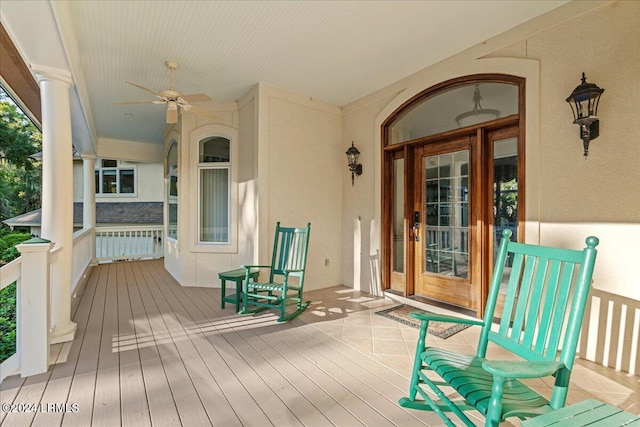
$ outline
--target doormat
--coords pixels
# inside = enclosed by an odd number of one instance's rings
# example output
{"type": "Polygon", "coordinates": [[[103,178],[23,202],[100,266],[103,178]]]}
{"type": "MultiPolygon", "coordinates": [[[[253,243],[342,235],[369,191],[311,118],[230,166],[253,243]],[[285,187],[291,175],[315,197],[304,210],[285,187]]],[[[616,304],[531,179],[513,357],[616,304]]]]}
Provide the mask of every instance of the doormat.
{"type": "MultiPolygon", "coordinates": [[[[421,322],[409,316],[409,312],[425,312],[410,306],[404,304],[375,312],[379,315],[419,329],[421,322]]],[[[428,332],[429,333],[441,339],[445,339],[471,326],[467,324],[458,324],[446,322],[434,321],[429,321],[428,332]]]]}

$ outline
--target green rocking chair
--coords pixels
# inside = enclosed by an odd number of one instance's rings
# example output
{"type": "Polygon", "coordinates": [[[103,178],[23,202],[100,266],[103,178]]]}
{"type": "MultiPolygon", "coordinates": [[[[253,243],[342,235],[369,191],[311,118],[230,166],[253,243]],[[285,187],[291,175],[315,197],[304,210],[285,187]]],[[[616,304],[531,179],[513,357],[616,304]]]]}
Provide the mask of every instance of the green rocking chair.
{"type": "Polygon", "coordinates": [[[468,409],[475,409],[486,418],[485,425],[496,427],[508,417],[530,418],[563,407],[565,403],[581,326],[596,257],[597,237],[586,238],[586,247],[581,251],[539,246],[509,241],[512,232],[505,230],[499,248],[483,320],[465,319],[428,313],[411,313],[412,317],[422,321],[417,344],[409,395],[398,402],[402,407],[436,412],[449,427],[455,425],[444,412],[454,412],[467,427],[475,425],[463,412],[468,409]],[[477,325],[481,327],[476,355],[465,355],[435,347],[425,346],[426,333],[430,320],[477,325]],[[555,376],[550,399],[541,395],[520,380],[555,376]],[[498,294],[503,279],[509,282],[499,325],[493,324],[498,294]],[[488,344],[498,346],[514,355],[510,360],[491,360],[486,357],[488,344]],[[459,397],[453,401],[455,394],[445,393],[442,388],[455,390],[459,397]],[[510,270],[504,268],[508,259],[514,260],[510,270]]]}
{"type": "Polygon", "coordinates": [[[279,309],[280,313],[278,320],[280,322],[291,320],[304,311],[311,302],[303,302],[302,298],[310,229],[310,223],[304,228],[281,227],[279,221],[276,225],[271,265],[245,265],[246,275],[243,287],[242,309],[239,314],[255,313],[271,308],[279,309]],[[261,272],[261,276],[258,281],[251,280],[251,274],[258,268],[261,272]],[[264,269],[268,269],[268,280],[260,281],[264,269]],[[295,306],[295,311],[286,312],[287,306],[295,306]]]}

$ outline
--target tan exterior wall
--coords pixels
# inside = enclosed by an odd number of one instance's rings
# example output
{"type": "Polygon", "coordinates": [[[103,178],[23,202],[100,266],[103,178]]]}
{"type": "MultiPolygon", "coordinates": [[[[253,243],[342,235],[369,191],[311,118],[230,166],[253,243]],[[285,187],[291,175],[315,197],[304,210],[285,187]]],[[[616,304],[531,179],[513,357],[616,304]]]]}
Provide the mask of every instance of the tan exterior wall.
{"type": "Polygon", "coordinates": [[[356,180],[356,192],[343,180],[343,265],[342,280],[345,285],[375,292],[378,287],[376,272],[376,255],[379,248],[380,188],[380,123],[404,100],[432,85],[461,75],[499,70],[504,60],[503,72],[527,77],[526,186],[527,219],[525,238],[527,242],[582,248],[586,236],[593,234],[601,238],[600,251],[594,278],[594,287],[631,298],[640,300],[640,188],[640,139],[633,127],[633,118],[640,114],[640,105],[635,94],[640,90],[640,2],[612,2],[583,13],[583,2],[573,2],[541,18],[488,41],[344,107],[343,136],[344,148],[353,138],[361,152],[365,173],[356,180]],[[565,99],[578,84],[583,70],[590,81],[605,89],[600,106],[600,137],[592,143],[589,159],[583,159],[577,125],[572,124],[572,115],[565,99]],[[354,248],[361,244],[360,259],[353,256],[354,248]],[[538,63],[534,69],[524,63],[538,63]]]}
{"type": "Polygon", "coordinates": [[[167,269],[185,286],[219,286],[218,273],[250,263],[269,263],[275,224],[278,220],[285,226],[304,226],[308,222],[312,223],[311,240],[304,288],[308,290],[339,284],[341,267],[340,216],[342,209],[342,176],[346,174],[346,168],[341,161],[345,156],[341,145],[342,125],[341,109],[263,85],[258,85],[229,110],[222,123],[213,123],[193,115],[183,115],[179,125],[175,128],[181,137],[179,183],[179,231],[178,242],[169,242],[165,256],[167,269]],[[195,153],[200,132],[209,127],[236,134],[236,159],[232,165],[232,178],[235,197],[232,228],[236,238],[228,248],[197,245],[197,211],[198,201],[195,153]]]}
{"type": "Polygon", "coordinates": [[[260,84],[259,89],[259,106],[258,171],[260,225],[259,262],[269,262],[276,221],[286,226],[305,226],[307,222],[311,223],[310,241],[305,280],[305,291],[339,284],[343,249],[341,243],[341,223],[343,178],[347,175],[345,149],[342,145],[342,112],[340,108],[260,84]]]}
{"type": "MultiPolygon", "coordinates": [[[[174,274],[184,285],[217,286],[216,273],[252,260],[262,262],[268,258],[275,222],[299,225],[312,222],[308,290],[341,283],[367,292],[378,293],[381,287],[379,279],[380,201],[380,123],[405,100],[436,83],[472,73],[501,72],[527,78],[526,157],[526,242],[581,248],[587,235],[594,234],[601,238],[600,252],[593,286],[628,298],[640,299],[640,249],[640,190],[636,183],[640,177],[640,138],[632,132],[632,120],[640,111],[635,95],[639,88],[640,67],[638,50],[640,9],[639,2],[572,2],[559,9],[340,108],[261,84],[254,88],[233,109],[227,110],[223,123],[237,130],[240,143],[236,185],[238,194],[237,229],[239,245],[235,251],[218,254],[193,251],[194,231],[182,232],[178,250],[180,274],[174,274]],[[593,142],[589,159],[582,158],[581,142],[565,99],[577,84],[583,70],[591,81],[606,89],[600,106],[601,136],[593,142]],[[353,140],[359,149],[364,171],[352,187],[344,153],[353,140]]],[[[191,170],[189,133],[207,122],[197,122],[194,116],[182,122],[181,183],[189,182],[191,170]]],[[[180,193],[180,229],[192,229],[196,211],[195,189],[180,193]]]]}

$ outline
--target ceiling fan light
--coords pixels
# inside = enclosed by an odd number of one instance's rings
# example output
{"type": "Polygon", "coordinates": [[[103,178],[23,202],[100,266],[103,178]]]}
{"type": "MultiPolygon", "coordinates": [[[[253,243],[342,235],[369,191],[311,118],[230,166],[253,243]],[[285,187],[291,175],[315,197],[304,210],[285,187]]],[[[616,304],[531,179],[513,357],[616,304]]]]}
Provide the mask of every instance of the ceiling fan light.
{"type": "Polygon", "coordinates": [[[176,102],[174,101],[168,101],[167,103],[166,118],[166,123],[170,124],[177,123],[178,119],[178,106],[176,102]]]}

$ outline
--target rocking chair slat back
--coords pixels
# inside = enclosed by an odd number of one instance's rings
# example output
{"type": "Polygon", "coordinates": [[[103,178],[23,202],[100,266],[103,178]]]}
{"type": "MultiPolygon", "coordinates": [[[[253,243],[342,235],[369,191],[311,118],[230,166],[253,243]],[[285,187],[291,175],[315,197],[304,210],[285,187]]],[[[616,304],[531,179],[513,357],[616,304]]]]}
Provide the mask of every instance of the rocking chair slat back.
{"type": "MultiPolygon", "coordinates": [[[[577,286],[575,272],[578,267],[573,261],[576,253],[580,255],[580,251],[569,251],[552,248],[554,253],[546,252],[544,257],[534,255],[538,247],[527,248],[524,244],[511,243],[509,248],[513,250],[526,249],[526,253],[514,253],[505,301],[497,332],[487,331],[489,340],[508,349],[519,356],[536,360],[556,360],[563,330],[568,324],[566,316],[575,310],[566,310],[571,294],[577,286]],[[550,256],[556,257],[550,260],[550,256]]],[[[479,347],[478,357],[484,357],[486,348],[479,347]]],[[[487,315],[493,318],[495,306],[491,306],[487,315]]],[[[577,303],[574,299],[572,306],[577,303]]]]}
{"type": "Polygon", "coordinates": [[[256,313],[271,308],[278,308],[280,312],[279,321],[287,321],[293,319],[307,308],[310,302],[302,300],[310,230],[310,222],[305,228],[283,227],[277,222],[270,266],[248,265],[244,266],[246,273],[243,294],[243,306],[240,314],[256,313]],[[268,281],[256,281],[251,279],[250,274],[256,270],[262,270],[269,269],[268,281]],[[295,310],[287,312],[288,306],[295,306],[295,310]]]}
{"type": "MultiPolygon", "coordinates": [[[[279,227],[279,233],[276,233],[276,239],[274,239],[274,245],[272,259],[272,264],[274,267],[272,271],[272,275],[283,275],[285,270],[303,270],[306,263],[308,241],[306,228],[291,228],[279,227]]],[[[290,273],[291,276],[296,276],[300,277],[304,271],[290,273]]],[[[271,281],[274,281],[272,276],[271,281]]]]}

